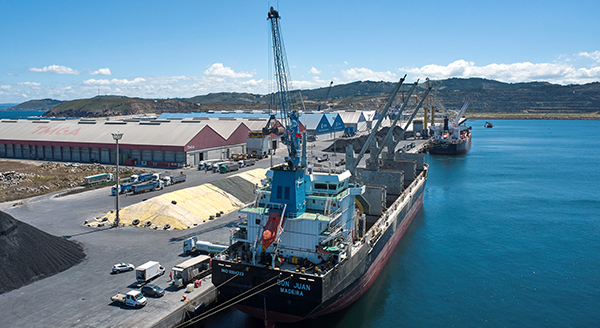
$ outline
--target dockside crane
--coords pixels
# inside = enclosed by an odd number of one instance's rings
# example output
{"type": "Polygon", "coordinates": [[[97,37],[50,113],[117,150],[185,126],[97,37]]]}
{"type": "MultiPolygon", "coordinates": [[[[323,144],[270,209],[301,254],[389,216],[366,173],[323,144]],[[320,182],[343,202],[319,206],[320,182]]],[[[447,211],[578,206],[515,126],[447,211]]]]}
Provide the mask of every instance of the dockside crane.
{"type": "Polygon", "coordinates": [[[288,84],[289,73],[288,68],[287,59],[279,25],[280,15],[272,6],[268,14],[268,19],[271,23],[272,41],[276,79],[278,88],[277,97],[277,109],[284,128],[283,141],[288,148],[289,155],[286,160],[290,170],[298,170],[301,166],[301,135],[299,129],[299,111],[291,109],[291,102],[288,84]]]}
{"type": "Polygon", "coordinates": [[[317,111],[321,111],[319,110],[323,109],[327,108],[327,102],[333,83],[333,81],[331,81],[322,106],[320,104],[317,108],[317,111]]]}

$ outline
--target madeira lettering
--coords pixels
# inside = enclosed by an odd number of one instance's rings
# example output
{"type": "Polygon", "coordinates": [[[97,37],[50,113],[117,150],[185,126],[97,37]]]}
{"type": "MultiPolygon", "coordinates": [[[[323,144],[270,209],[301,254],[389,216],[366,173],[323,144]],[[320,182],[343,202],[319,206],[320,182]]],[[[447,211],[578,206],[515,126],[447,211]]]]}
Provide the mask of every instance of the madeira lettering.
{"type": "Polygon", "coordinates": [[[310,291],[311,287],[311,285],[300,283],[295,283],[290,289],[290,283],[289,281],[279,280],[276,284],[280,286],[279,288],[281,293],[284,293],[297,296],[304,296],[303,291],[310,291]]]}

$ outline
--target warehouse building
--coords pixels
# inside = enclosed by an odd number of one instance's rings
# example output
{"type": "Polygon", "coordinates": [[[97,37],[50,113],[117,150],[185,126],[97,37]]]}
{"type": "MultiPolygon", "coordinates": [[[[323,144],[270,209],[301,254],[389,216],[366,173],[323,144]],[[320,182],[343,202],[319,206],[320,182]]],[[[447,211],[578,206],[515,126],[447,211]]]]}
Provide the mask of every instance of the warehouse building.
{"type": "Polygon", "coordinates": [[[50,120],[38,119],[16,120],[0,120],[0,157],[91,163],[95,162],[109,164],[116,164],[116,145],[110,133],[121,132],[123,136],[119,143],[119,163],[124,164],[155,167],[179,167],[197,165],[201,160],[227,158],[233,153],[242,153],[246,151],[246,139],[250,130],[260,130],[267,123],[263,119],[241,119],[227,118],[213,119],[197,117],[185,120],[162,120],[146,121],[132,120],[118,121],[82,119],[78,120],[50,120]]]}

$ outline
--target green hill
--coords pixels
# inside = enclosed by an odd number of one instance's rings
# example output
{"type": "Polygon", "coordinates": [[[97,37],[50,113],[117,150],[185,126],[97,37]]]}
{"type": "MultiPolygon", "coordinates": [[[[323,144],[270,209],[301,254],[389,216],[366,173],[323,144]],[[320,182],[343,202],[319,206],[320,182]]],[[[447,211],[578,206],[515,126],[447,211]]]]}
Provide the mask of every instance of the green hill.
{"type": "MultiPolygon", "coordinates": [[[[454,78],[430,82],[433,88],[427,101],[440,112],[447,108],[458,108],[466,101],[470,101],[469,114],[484,113],[507,113],[511,114],[534,113],[548,113],[587,114],[600,112],[600,83],[596,82],[582,85],[558,85],[545,82],[515,83],[506,83],[480,78],[454,78]]],[[[184,99],[153,100],[118,96],[100,96],[89,99],[83,99],[64,102],[57,105],[47,112],[44,116],[71,117],[95,117],[170,112],[195,112],[212,110],[261,109],[273,108],[271,94],[265,95],[247,93],[221,92],[184,99]]],[[[331,89],[326,106],[338,110],[369,110],[382,108],[395,84],[390,82],[359,81],[346,84],[334,85],[331,89]]],[[[292,105],[296,108],[314,111],[322,104],[329,88],[329,86],[310,90],[291,90],[292,105]]],[[[394,104],[399,105],[413,83],[404,83],[394,104]]],[[[416,94],[420,95],[425,88],[425,83],[420,83],[416,94]]],[[[410,104],[416,104],[416,99],[411,99],[410,104]]]]}
{"type": "Polygon", "coordinates": [[[39,100],[31,100],[17,105],[13,107],[7,110],[44,110],[46,111],[63,102],[63,101],[52,99],[41,99],[39,100]]]}
{"type": "Polygon", "coordinates": [[[187,102],[174,99],[158,100],[151,100],[136,98],[131,98],[120,96],[99,96],[92,98],[75,100],[64,102],[54,107],[43,115],[46,117],[96,117],[115,116],[154,113],[159,114],[163,112],[188,112],[199,111],[200,107],[194,103],[187,102]]]}

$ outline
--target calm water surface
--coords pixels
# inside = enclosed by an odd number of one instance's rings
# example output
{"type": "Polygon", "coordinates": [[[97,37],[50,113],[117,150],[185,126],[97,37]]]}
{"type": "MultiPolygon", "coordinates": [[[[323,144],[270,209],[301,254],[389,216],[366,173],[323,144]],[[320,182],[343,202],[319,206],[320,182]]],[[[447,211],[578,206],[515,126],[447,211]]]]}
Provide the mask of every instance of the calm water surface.
{"type": "MultiPolygon", "coordinates": [[[[496,120],[492,129],[483,128],[484,121],[469,121],[473,128],[473,145],[468,154],[453,157],[425,155],[430,171],[424,196],[423,207],[371,289],[358,301],[344,311],[293,325],[277,324],[278,327],[449,327],[600,327],[600,121],[544,121],[496,120]]],[[[205,327],[263,327],[263,323],[231,308],[207,320],[205,327]]]]}
{"type": "Polygon", "coordinates": [[[0,110],[0,119],[24,119],[30,117],[37,117],[42,115],[47,111],[41,110],[0,110]]]}

